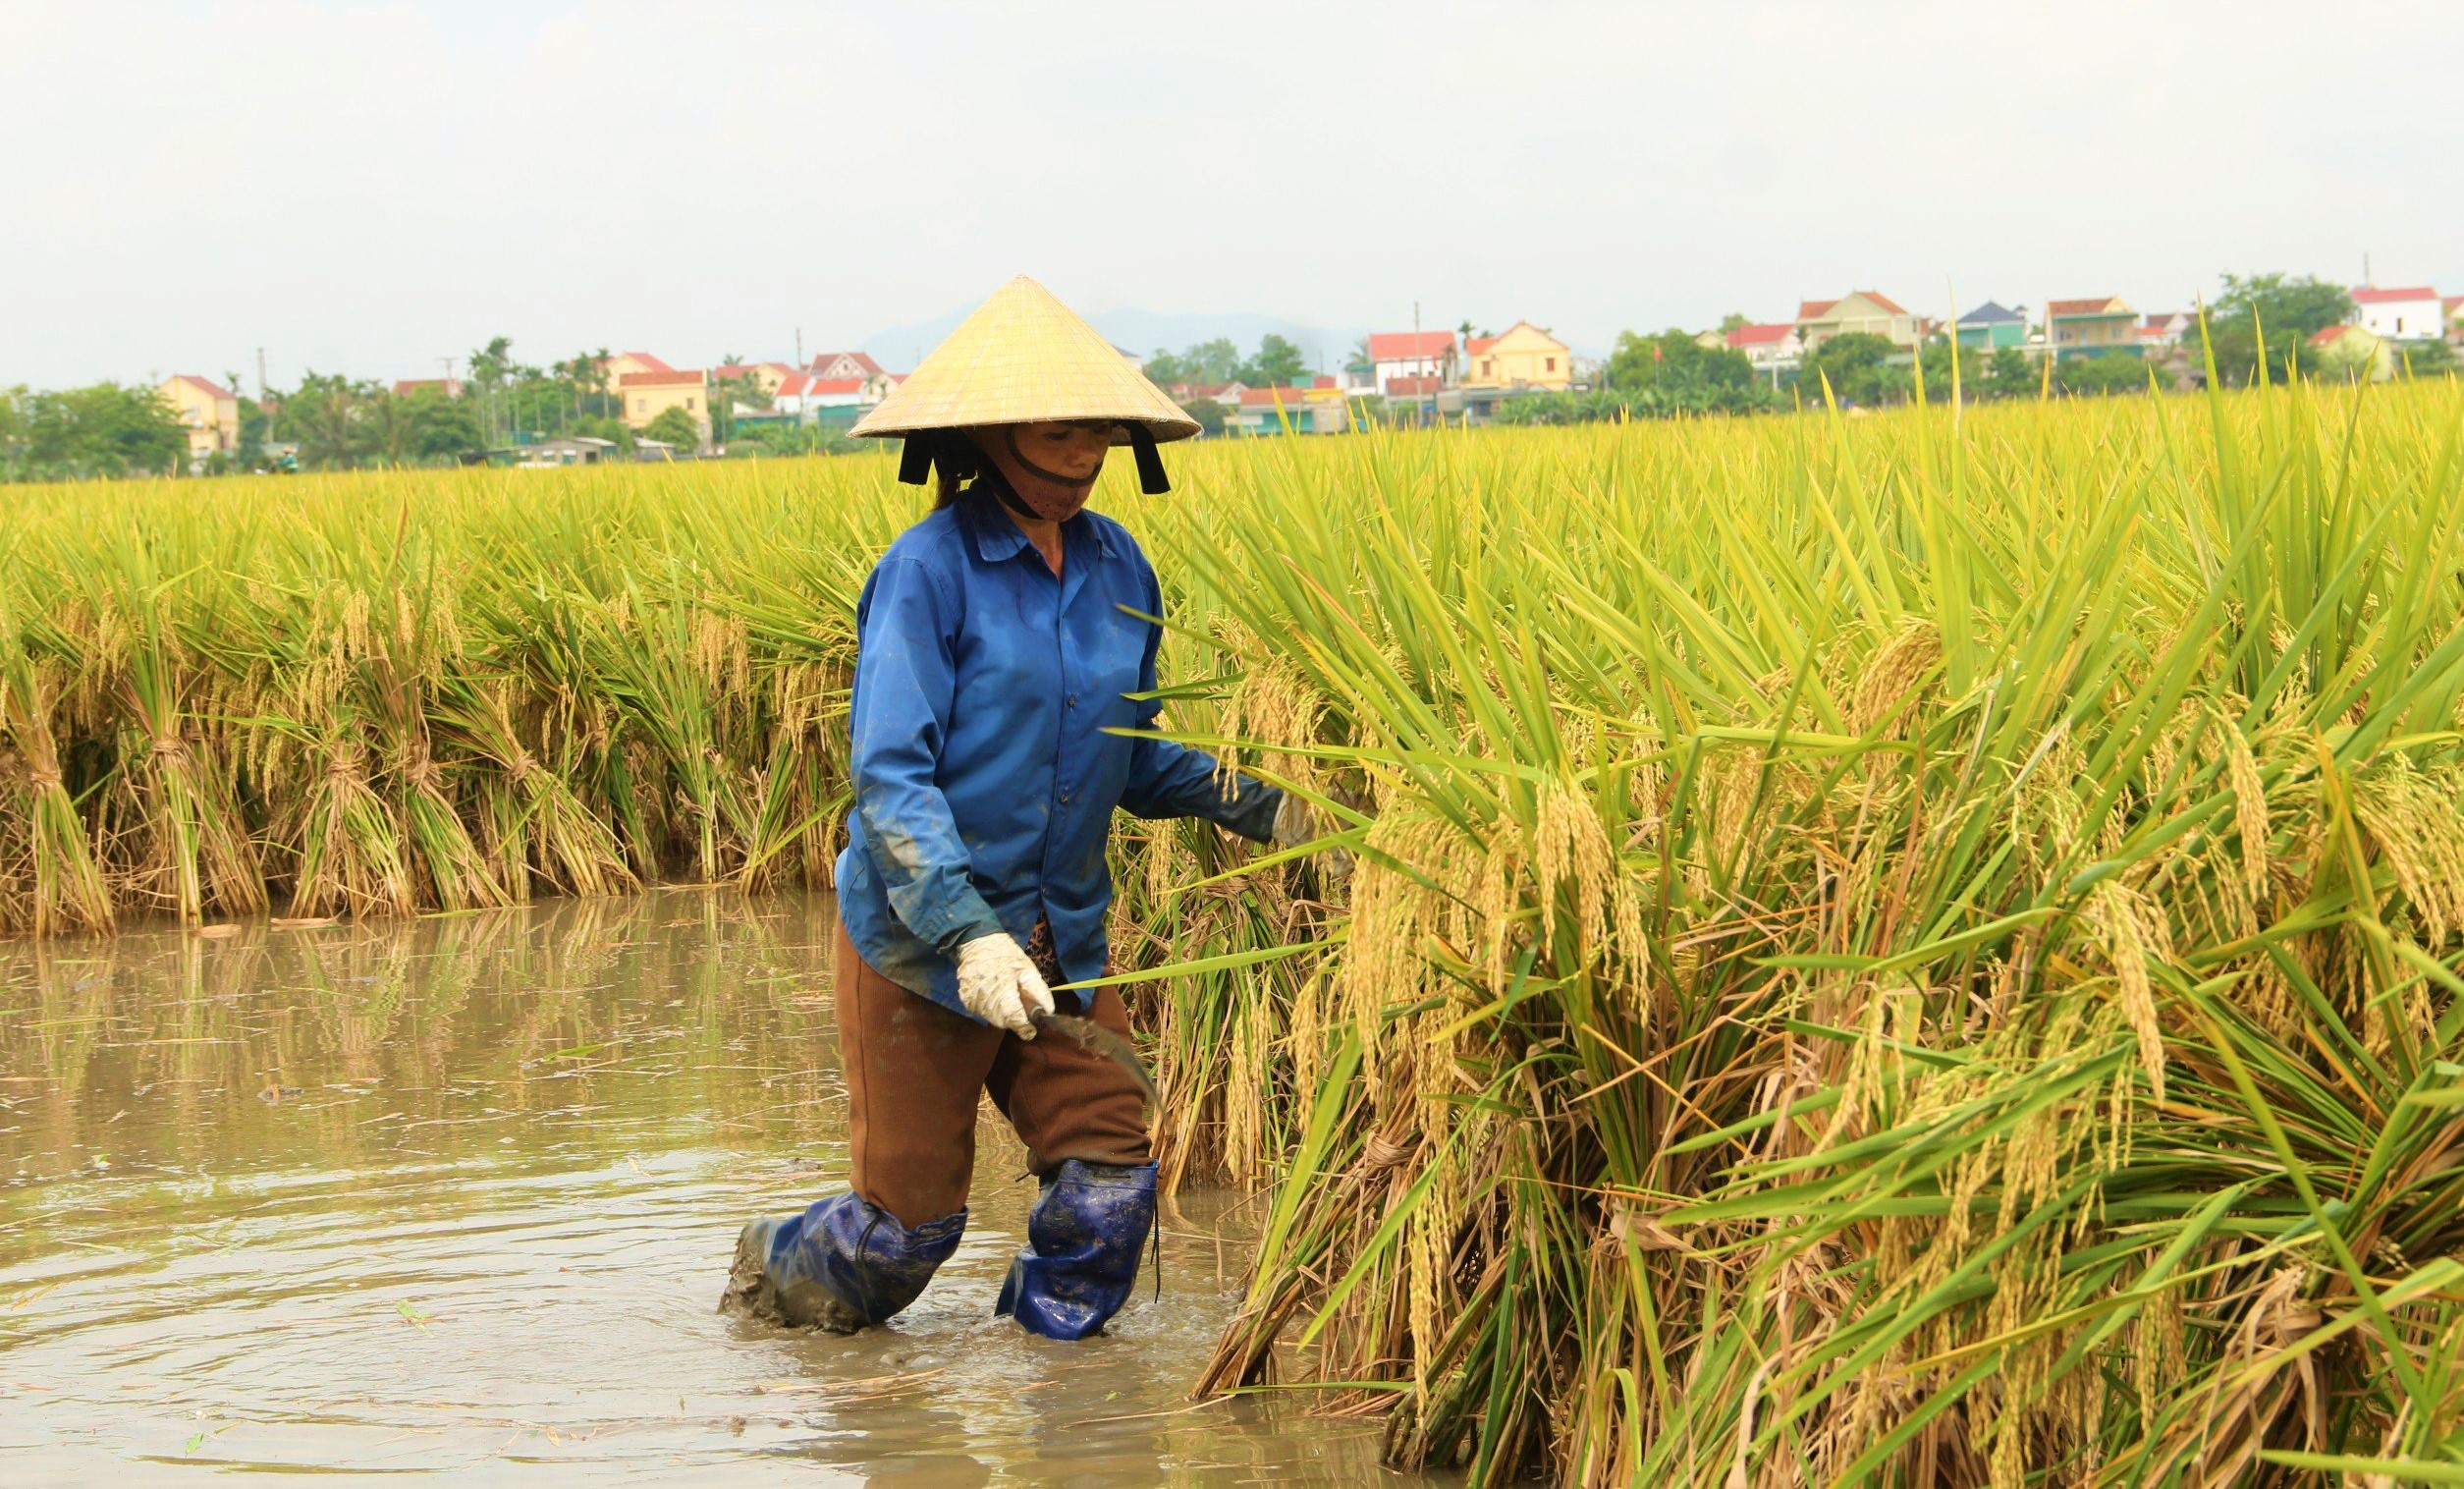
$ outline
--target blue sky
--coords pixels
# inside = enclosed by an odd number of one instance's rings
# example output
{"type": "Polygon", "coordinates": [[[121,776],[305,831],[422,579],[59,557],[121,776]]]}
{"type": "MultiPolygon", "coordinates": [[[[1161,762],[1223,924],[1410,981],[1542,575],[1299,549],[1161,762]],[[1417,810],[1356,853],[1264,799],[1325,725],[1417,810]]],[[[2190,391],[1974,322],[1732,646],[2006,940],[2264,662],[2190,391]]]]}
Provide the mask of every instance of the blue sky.
{"type": "Polygon", "coordinates": [[[0,185],[0,385],[249,369],[260,345],[279,383],[307,368],[416,377],[500,331],[537,362],[602,345],[652,350],[680,364],[858,343],[966,307],[1014,272],[1032,272],[1083,310],[1268,316],[1305,326],[1389,328],[1531,318],[1591,349],[1625,329],[1787,315],[1798,298],[1876,286],[1919,310],[2118,292],[2145,309],[2182,305],[2228,270],[2290,269],[2355,281],[2368,251],[2379,281],[2464,290],[2464,133],[2452,102],[2464,53],[2464,7],[2419,3],[2000,3],[1242,4],[596,3],[79,3],[0,8],[0,134],[13,141],[0,185]]]}

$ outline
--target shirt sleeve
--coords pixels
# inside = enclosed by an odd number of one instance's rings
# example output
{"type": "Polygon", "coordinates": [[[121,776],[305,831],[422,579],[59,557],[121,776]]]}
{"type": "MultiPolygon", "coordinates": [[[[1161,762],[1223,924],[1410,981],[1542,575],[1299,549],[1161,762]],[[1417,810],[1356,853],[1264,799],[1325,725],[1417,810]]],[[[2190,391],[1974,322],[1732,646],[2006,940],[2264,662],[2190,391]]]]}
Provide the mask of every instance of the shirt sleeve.
{"type": "MultiPolygon", "coordinates": [[[[1228,791],[1221,780],[1219,761],[1209,753],[1174,742],[1143,737],[1133,741],[1128,778],[1122,801],[1122,808],[1143,819],[1199,816],[1254,841],[1269,841],[1282,791],[1266,784],[1239,777],[1228,791]]],[[[1157,659],[1163,630],[1150,622],[1139,673],[1139,691],[1150,693],[1157,688],[1157,659]]],[[[1141,731],[1154,729],[1162,711],[1162,702],[1148,697],[1136,703],[1133,726],[1141,731]]],[[[1148,568],[1146,576],[1150,614],[1161,614],[1160,586],[1148,568]]]]}
{"type": "Polygon", "coordinates": [[[970,880],[971,859],[935,774],[950,723],[956,682],[953,643],[960,609],[925,567],[909,559],[893,558],[877,570],[860,633],[850,728],[852,794],[867,852],[885,886],[891,909],[909,931],[949,958],[966,941],[1005,929],[970,880]]]}

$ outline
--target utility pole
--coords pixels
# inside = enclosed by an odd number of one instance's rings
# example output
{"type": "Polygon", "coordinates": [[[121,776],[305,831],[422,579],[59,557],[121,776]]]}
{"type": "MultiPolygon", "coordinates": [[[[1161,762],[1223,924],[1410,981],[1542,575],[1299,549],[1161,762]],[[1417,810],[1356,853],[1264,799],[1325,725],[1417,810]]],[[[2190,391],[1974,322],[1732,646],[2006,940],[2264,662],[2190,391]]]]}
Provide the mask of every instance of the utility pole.
{"type": "Polygon", "coordinates": [[[2369,250],[2363,250],[2363,267],[2362,284],[2364,288],[2369,288],[2373,284],[2369,250]]]}
{"type": "MultiPolygon", "coordinates": [[[[1419,359],[1423,355],[1421,303],[1416,300],[1413,303],[1413,346],[1415,376],[1415,407],[1420,415],[1420,422],[1425,426],[1434,411],[1434,402],[1422,378],[1426,363],[1419,359]]],[[[1373,358],[1371,379],[1375,380],[1375,363],[1373,358]]]]}
{"type": "Polygon", "coordinates": [[[256,366],[258,381],[258,402],[262,405],[267,401],[268,389],[264,349],[261,346],[255,349],[256,366]]]}
{"type": "Polygon", "coordinates": [[[800,325],[794,329],[795,365],[800,372],[803,368],[803,356],[800,325]]]}

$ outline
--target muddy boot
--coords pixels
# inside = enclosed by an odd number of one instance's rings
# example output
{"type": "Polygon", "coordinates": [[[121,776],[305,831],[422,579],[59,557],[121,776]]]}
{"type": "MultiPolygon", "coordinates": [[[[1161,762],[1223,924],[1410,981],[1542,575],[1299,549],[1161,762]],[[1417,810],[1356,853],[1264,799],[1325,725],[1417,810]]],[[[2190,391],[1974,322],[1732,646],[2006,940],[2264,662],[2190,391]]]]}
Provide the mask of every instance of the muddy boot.
{"type": "Polygon", "coordinates": [[[720,1310],[774,1323],[847,1333],[889,1319],[913,1301],[941,1264],[954,1252],[963,1229],[965,1212],[931,1221],[910,1231],[890,1215],[849,1192],[818,1202],[797,1214],[752,1220],[742,1229],[720,1310]]]}
{"type": "Polygon", "coordinates": [[[1029,1332],[1053,1339],[1079,1340],[1098,1332],[1128,1298],[1154,1219],[1156,1167],[1151,1164],[1132,1167],[1088,1163],[1070,1158],[1049,1175],[1028,1221],[1028,1246],[1015,1258],[996,1305],[996,1312],[1013,1316],[1029,1332]]]}

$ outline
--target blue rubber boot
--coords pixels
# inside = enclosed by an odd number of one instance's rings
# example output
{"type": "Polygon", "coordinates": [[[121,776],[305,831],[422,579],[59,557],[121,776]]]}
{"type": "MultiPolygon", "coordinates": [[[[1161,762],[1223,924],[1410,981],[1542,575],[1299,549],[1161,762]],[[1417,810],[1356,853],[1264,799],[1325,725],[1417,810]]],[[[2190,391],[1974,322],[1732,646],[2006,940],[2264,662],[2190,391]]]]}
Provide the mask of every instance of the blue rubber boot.
{"type": "Polygon", "coordinates": [[[850,1191],[817,1202],[797,1214],[752,1220],[742,1229],[721,1311],[748,1314],[767,1321],[847,1333],[885,1321],[910,1304],[957,1247],[965,1224],[964,1210],[911,1229],[850,1191]]]}
{"type": "Polygon", "coordinates": [[[1015,1258],[995,1307],[998,1313],[1011,1315],[1029,1332],[1052,1339],[1078,1340],[1097,1333],[1128,1298],[1155,1216],[1156,1165],[1125,1167],[1069,1159],[1048,1176],[1028,1220],[1028,1246],[1015,1258]]]}

